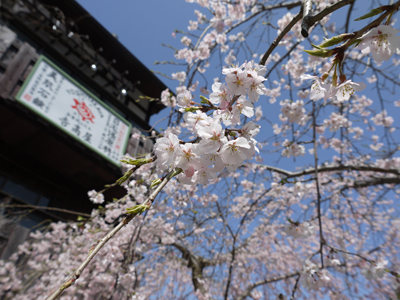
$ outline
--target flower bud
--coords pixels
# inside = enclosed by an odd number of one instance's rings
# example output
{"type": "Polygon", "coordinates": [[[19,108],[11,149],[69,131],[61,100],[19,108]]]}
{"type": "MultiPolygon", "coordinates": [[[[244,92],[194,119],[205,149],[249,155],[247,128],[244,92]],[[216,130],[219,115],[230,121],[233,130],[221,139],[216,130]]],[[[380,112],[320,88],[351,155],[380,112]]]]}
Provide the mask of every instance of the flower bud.
{"type": "Polygon", "coordinates": [[[321,79],[323,81],[324,81],[329,77],[329,73],[326,72],[322,74],[321,79]]]}

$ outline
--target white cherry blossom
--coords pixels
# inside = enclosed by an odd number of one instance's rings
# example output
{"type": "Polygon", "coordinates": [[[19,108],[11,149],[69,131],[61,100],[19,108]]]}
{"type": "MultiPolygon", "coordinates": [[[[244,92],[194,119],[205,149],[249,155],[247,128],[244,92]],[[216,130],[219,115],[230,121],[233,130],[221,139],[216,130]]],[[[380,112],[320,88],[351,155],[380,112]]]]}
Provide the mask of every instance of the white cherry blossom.
{"type": "Polygon", "coordinates": [[[233,165],[240,165],[245,159],[249,158],[249,152],[251,147],[247,140],[242,137],[240,137],[236,139],[228,142],[223,145],[220,151],[220,153],[222,161],[226,164],[233,165]]]}
{"type": "Polygon", "coordinates": [[[204,126],[199,128],[197,132],[198,134],[202,139],[200,142],[199,147],[203,152],[208,154],[211,153],[218,151],[220,147],[225,143],[223,142],[227,142],[225,135],[224,137],[225,132],[220,123],[216,122],[215,122],[209,126],[204,126]]]}
{"type": "Polygon", "coordinates": [[[336,95],[336,97],[339,102],[348,101],[353,94],[366,88],[366,84],[362,83],[363,82],[357,83],[350,81],[352,80],[347,80],[339,85],[334,89],[332,93],[336,95]]]}
{"type": "Polygon", "coordinates": [[[299,77],[303,80],[313,80],[313,84],[311,86],[310,96],[310,100],[316,101],[322,99],[323,97],[325,101],[329,98],[330,98],[332,94],[331,89],[331,85],[323,82],[322,79],[317,76],[313,76],[308,74],[305,74],[299,77]]]}
{"type": "Polygon", "coordinates": [[[190,92],[191,91],[185,90],[183,92],[178,94],[177,99],[177,105],[182,108],[189,107],[192,100],[192,96],[190,92]]]}
{"type": "Polygon", "coordinates": [[[210,102],[214,104],[214,105],[218,105],[219,104],[221,109],[224,109],[228,107],[230,99],[229,98],[228,89],[226,85],[222,83],[218,82],[217,82],[212,85],[212,92],[209,97],[210,102]]]}
{"type": "Polygon", "coordinates": [[[400,48],[400,36],[396,36],[400,31],[390,26],[386,25],[380,25],[372,29],[361,37],[361,41],[358,46],[358,48],[362,53],[366,54],[371,53],[372,57],[376,62],[380,63],[384,61],[388,61],[392,55],[396,53],[400,48]]]}
{"type": "Polygon", "coordinates": [[[175,154],[177,150],[179,147],[179,141],[178,137],[174,134],[173,133],[169,133],[168,137],[164,137],[157,140],[156,144],[154,146],[154,151],[157,157],[156,161],[157,165],[160,169],[166,169],[172,166],[173,166],[175,158],[175,154]]]}

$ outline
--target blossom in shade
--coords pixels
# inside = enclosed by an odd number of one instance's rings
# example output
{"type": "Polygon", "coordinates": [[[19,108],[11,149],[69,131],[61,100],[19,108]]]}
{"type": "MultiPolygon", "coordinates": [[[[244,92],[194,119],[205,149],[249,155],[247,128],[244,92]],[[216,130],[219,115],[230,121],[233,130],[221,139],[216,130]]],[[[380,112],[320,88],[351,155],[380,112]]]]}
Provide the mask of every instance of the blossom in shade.
{"type": "Polygon", "coordinates": [[[183,71],[175,73],[172,74],[172,78],[181,82],[184,82],[186,79],[186,73],[183,71]]]}
{"type": "Polygon", "coordinates": [[[161,95],[161,101],[165,106],[170,107],[175,107],[176,105],[176,99],[174,95],[170,92],[168,88],[162,92],[161,95]]]}
{"type": "Polygon", "coordinates": [[[288,118],[289,123],[300,123],[306,111],[303,107],[305,103],[301,100],[297,100],[296,102],[293,102],[289,100],[285,100],[280,102],[281,107],[282,105],[281,111],[286,118],[288,118]]]}
{"type": "Polygon", "coordinates": [[[286,225],[284,230],[286,234],[295,238],[307,238],[313,235],[315,231],[315,227],[311,224],[309,222],[305,222],[301,224],[299,223],[292,223],[292,222],[286,225]]]}
{"type": "Polygon", "coordinates": [[[379,260],[378,262],[374,263],[371,264],[370,267],[365,269],[361,270],[361,274],[367,279],[369,280],[374,279],[381,278],[384,276],[385,272],[385,267],[388,263],[388,261],[386,260],[379,260]]]}
{"type": "Polygon", "coordinates": [[[240,132],[241,136],[242,136],[249,140],[259,133],[260,129],[261,126],[251,121],[250,121],[243,126],[240,132]]]}
{"type": "Polygon", "coordinates": [[[102,204],[104,201],[104,195],[101,193],[94,191],[96,190],[92,190],[88,192],[89,199],[95,204],[102,204]]]}
{"type": "Polygon", "coordinates": [[[314,290],[318,290],[322,287],[326,286],[329,283],[330,279],[328,275],[328,271],[325,269],[319,269],[317,265],[313,263],[308,259],[303,263],[303,268],[302,273],[301,280],[303,284],[307,289],[314,290]]]}
{"type": "Polygon", "coordinates": [[[329,98],[331,97],[331,85],[323,82],[322,79],[317,76],[313,76],[308,74],[304,74],[299,77],[303,80],[313,80],[313,84],[311,86],[310,96],[310,100],[316,101],[320,99],[324,98],[325,101],[329,98]]]}
{"type": "Polygon", "coordinates": [[[284,139],[286,140],[282,143],[283,148],[284,146],[285,148],[282,152],[282,156],[287,157],[289,157],[288,158],[292,156],[296,157],[302,155],[300,156],[304,156],[305,152],[305,147],[294,142],[290,142],[288,139],[284,139]]]}

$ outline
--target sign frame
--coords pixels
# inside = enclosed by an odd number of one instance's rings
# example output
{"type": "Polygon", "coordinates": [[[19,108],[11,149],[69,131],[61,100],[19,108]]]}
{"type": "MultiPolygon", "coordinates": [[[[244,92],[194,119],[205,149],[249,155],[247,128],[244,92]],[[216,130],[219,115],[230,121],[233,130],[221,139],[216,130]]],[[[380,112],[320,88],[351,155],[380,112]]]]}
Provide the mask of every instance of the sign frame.
{"type": "Polygon", "coordinates": [[[121,154],[124,155],[126,150],[131,133],[132,124],[125,119],[117,112],[102,101],[86,88],[76,80],[59,67],[49,59],[43,55],[40,55],[38,59],[27,77],[23,83],[15,97],[16,101],[26,107],[31,111],[38,115],[54,126],[79,142],[105,159],[109,162],[116,166],[121,167],[121,164],[119,160],[117,161],[109,157],[103,153],[95,147],[79,137],[73,134],[67,130],[62,126],[50,118],[45,114],[38,109],[34,109],[31,105],[27,104],[27,101],[21,98],[35,73],[42,62],[44,62],[54,69],[62,76],[69,81],[78,89],[94,100],[99,104],[106,110],[117,118],[123,123],[128,126],[126,137],[122,147],[121,154]]]}

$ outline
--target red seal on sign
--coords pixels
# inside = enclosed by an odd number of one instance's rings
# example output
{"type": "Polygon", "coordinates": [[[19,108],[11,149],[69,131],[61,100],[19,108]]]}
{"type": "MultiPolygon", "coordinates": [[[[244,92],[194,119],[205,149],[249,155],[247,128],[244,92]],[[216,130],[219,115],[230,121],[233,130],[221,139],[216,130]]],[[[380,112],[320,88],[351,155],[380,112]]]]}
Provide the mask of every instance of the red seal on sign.
{"type": "Polygon", "coordinates": [[[76,109],[82,118],[82,121],[88,120],[94,123],[93,120],[95,117],[89,107],[83,102],[80,103],[77,99],[74,99],[75,103],[75,106],[72,106],[72,108],[76,109]]]}

